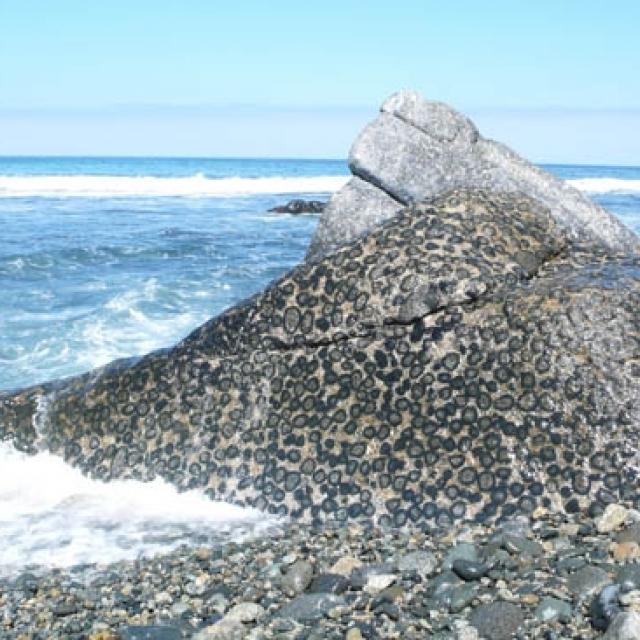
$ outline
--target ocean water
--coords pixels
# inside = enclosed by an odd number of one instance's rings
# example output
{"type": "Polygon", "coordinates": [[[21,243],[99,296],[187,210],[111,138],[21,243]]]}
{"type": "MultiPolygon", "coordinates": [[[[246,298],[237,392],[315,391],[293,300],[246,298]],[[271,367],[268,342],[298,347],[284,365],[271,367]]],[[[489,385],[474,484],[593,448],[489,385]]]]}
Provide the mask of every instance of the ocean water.
{"type": "MultiPolygon", "coordinates": [[[[173,343],[205,320],[264,287],[303,258],[318,217],[270,214],[267,210],[294,197],[326,199],[348,179],[345,162],[324,160],[50,158],[0,158],[0,389],[7,390],[86,371],[117,358],[141,354],[173,343]]],[[[161,482],[102,484],[85,479],[58,459],[45,453],[29,458],[0,443],[0,574],[31,564],[58,566],[109,561],[167,550],[180,543],[220,535],[242,535],[270,524],[256,513],[206,501],[201,496],[180,494],[161,482]]],[[[584,191],[640,233],[640,168],[555,165],[545,168],[584,191]]]]}

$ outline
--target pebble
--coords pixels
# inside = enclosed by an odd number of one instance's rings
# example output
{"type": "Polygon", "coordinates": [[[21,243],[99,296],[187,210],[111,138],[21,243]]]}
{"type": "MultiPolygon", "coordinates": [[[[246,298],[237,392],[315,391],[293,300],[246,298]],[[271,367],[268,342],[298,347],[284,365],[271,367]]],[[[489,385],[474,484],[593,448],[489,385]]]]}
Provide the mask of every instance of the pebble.
{"type": "Polygon", "coordinates": [[[243,602],[235,605],[229,610],[225,616],[225,619],[230,620],[237,620],[243,623],[253,622],[262,616],[265,611],[261,605],[250,602],[243,602]]]}
{"type": "Polygon", "coordinates": [[[404,555],[400,556],[397,562],[397,567],[400,572],[414,572],[424,577],[428,577],[434,573],[438,565],[437,559],[433,553],[426,551],[415,551],[404,555]]]}
{"type": "Polygon", "coordinates": [[[576,596],[583,598],[588,597],[611,581],[606,571],[598,567],[587,565],[577,571],[570,576],[567,583],[570,591],[576,596]]]}
{"type": "Polygon", "coordinates": [[[281,580],[281,585],[286,594],[292,595],[296,595],[304,592],[311,582],[313,575],[313,569],[310,563],[305,561],[300,560],[292,563],[281,580]]]}
{"type": "Polygon", "coordinates": [[[524,621],[524,615],[522,611],[518,606],[505,602],[495,602],[479,606],[473,611],[470,617],[471,624],[476,628],[480,635],[489,640],[511,640],[524,621]]]}
{"type": "Polygon", "coordinates": [[[559,619],[562,620],[566,620],[570,619],[572,611],[570,603],[551,597],[546,597],[541,600],[536,608],[535,613],[536,618],[542,622],[547,622],[559,619]]]}
{"type": "Polygon", "coordinates": [[[621,612],[613,620],[604,637],[604,640],[640,640],[640,614],[633,612],[621,612]]]}
{"type": "Polygon", "coordinates": [[[319,619],[325,616],[332,609],[339,606],[344,606],[346,602],[343,597],[332,594],[305,594],[297,597],[283,607],[277,612],[277,616],[283,618],[288,618],[299,621],[310,621],[319,619]]]}
{"type": "Polygon", "coordinates": [[[625,523],[629,515],[628,509],[622,505],[614,503],[607,506],[604,512],[596,521],[596,526],[599,533],[609,533],[618,529],[625,523]]]}
{"type": "Polygon", "coordinates": [[[456,559],[452,564],[452,569],[454,573],[464,580],[469,581],[474,580],[478,580],[485,576],[489,569],[488,566],[480,562],[463,559],[456,559]]]}

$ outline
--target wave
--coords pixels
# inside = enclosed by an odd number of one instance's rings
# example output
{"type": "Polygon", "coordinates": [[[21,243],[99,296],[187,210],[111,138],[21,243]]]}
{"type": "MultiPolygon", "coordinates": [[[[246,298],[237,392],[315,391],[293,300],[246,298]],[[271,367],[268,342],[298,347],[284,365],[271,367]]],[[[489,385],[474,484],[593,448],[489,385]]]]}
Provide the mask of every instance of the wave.
{"type": "Polygon", "coordinates": [[[68,175],[16,176],[0,175],[0,197],[138,197],[143,196],[160,197],[164,196],[183,197],[219,197],[268,194],[331,193],[342,187],[349,178],[344,176],[278,177],[265,177],[249,178],[243,177],[209,178],[199,173],[189,177],[68,175]]]}
{"type": "Polygon", "coordinates": [[[603,178],[585,178],[581,179],[571,179],[566,181],[579,190],[590,193],[610,193],[631,194],[640,193],[640,179],[603,178]]]}
{"type": "Polygon", "coordinates": [[[167,552],[183,544],[211,544],[212,540],[238,540],[262,533],[277,525],[277,520],[253,509],[212,501],[196,490],[179,493],[176,488],[159,479],[145,483],[132,480],[119,480],[108,483],[90,479],[64,462],[62,458],[45,452],[32,456],[18,452],[5,442],[0,444],[0,464],[3,470],[0,480],[0,577],[20,571],[25,565],[63,568],[86,563],[109,563],[167,552]]]}

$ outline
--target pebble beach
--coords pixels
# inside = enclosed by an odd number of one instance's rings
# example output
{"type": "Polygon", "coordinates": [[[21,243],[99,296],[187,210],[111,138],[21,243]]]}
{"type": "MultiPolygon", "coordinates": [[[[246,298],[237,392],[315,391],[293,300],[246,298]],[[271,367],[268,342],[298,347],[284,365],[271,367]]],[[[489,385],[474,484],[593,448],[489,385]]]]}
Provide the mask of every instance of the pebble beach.
{"type": "Polygon", "coordinates": [[[540,508],[530,519],[521,517],[493,526],[462,526],[449,530],[427,529],[388,530],[360,524],[319,529],[284,523],[266,535],[241,542],[196,548],[183,547],[152,559],[98,566],[87,565],[40,574],[27,571],[0,582],[0,635],[7,639],[36,640],[51,638],[106,640],[242,639],[353,640],[376,638],[459,640],[504,640],[511,639],[575,640],[605,637],[610,640],[629,638],[624,626],[639,624],[640,601],[640,513],[613,504],[597,517],[555,516],[540,508]]]}

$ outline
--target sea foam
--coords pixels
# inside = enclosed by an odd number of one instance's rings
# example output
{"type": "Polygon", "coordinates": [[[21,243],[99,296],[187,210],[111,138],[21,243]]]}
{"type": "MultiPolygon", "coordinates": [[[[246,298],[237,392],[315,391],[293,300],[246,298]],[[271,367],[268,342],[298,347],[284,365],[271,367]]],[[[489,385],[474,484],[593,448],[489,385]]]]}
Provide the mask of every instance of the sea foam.
{"type": "Polygon", "coordinates": [[[342,187],[348,178],[341,176],[284,177],[262,177],[250,178],[242,177],[210,178],[199,173],[188,177],[68,175],[14,176],[0,175],[0,197],[136,197],[140,196],[159,197],[166,196],[181,197],[222,197],[264,194],[332,193],[342,187]]]}
{"type": "MultiPolygon", "coordinates": [[[[182,177],[75,175],[9,176],[0,174],[0,197],[84,197],[88,198],[131,197],[224,197],[265,194],[333,193],[342,187],[349,178],[345,176],[323,176],[295,177],[291,176],[250,178],[244,177],[209,178],[199,173],[192,176],[182,177]]],[[[640,179],[596,178],[568,179],[568,183],[580,190],[590,193],[640,193],[640,179]]]]}
{"type": "Polygon", "coordinates": [[[631,194],[640,193],[640,180],[634,179],[604,178],[593,178],[571,179],[567,181],[572,186],[582,191],[595,194],[602,193],[610,193],[631,194]]]}
{"type": "Polygon", "coordinates": [[[125,480],[106,483],[90,479],[55,455],[44,453],[31,456],[18,452],[7,443],[0,444],[0,575],[13,574],[26,566],[65,567],[88,563],[100,564],[132,559],[169,551],[183,543],[196,544],[219,539],[238,539],[251,534],[257,534],[277,525],[277,521],[260,512],[210,500],[197,490],[179,493],[174,487],[159,479],[147,483],[125,480]]]}

